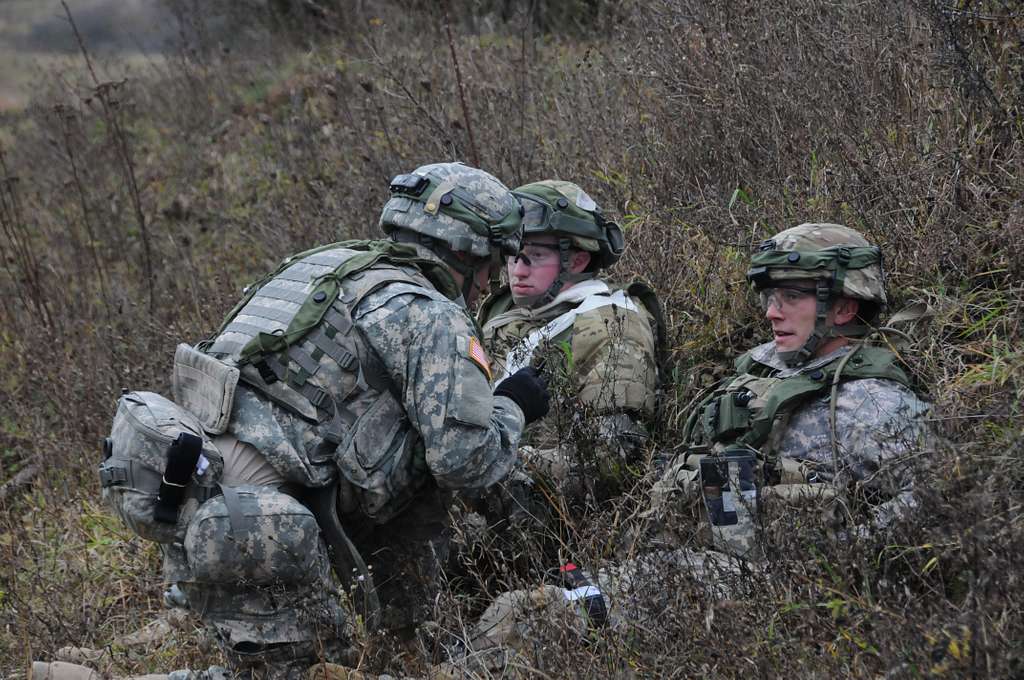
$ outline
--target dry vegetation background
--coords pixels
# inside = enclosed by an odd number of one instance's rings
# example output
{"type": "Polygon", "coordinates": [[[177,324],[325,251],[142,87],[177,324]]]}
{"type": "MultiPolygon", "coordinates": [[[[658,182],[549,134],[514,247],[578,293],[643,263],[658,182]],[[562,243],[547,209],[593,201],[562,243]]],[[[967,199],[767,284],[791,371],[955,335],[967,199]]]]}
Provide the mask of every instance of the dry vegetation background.
{"type": "MultiPolygon", "coordinates": [[[[157,549],[127,533],[99,504],[95,467],[120,388],[167,390],[174,344],[206,337],[248,283],[290,252],[324,242],[373,234],[390,176],[425,162],[458,158],[492,171],[511,186],[549,176],[575,180],[623,219],[631,245],[614,275],[649,279],[659,290],[668,313],[675,379],[658,445],[670,450],[682,405],[726,362],[764,337],[742,279],[749,247],[779,229],[809,220],[839,221],[862,230],[884,247],[895,301],[925,300],[935,312],[929,327],[916,335],[913,364],[937,409],[935,426],[950,442],[929,456],[920,512],[908,525],[854,545],[836,544],[796,529],[776,546],[780,559],[768,576],[751,577],[750,597],[718,603],[683,579],[669,579],[651,601],[669,605],[655,622],[584,645],[564,639],[538,646],[531,666],[550,675],[761,677],[1020,677],[1024,674],[1022,448],[1024,249],[1024,10],[1012,0],[804,0],[783,4],[751,0],[615,2],[576,0],[343,1],[303,3],[319,12],[236,10],[245,3],[173,2],[179,37],[163,59],[128,79],[106,80],[103,64],[38,81],[30,108],[3,116],[0,174],[0,482],[33,477],[28,484],[4,484],[0,505],[0,677],[22,677],[27,662],[70,644],[102,648],[161,609],[157,549]],[[253,37],[246,46],[228,42],[224,30],[253,37]]],[[[217,662],[188,623],[163,646],[142,654],[112,647],[118,672],[147,672],[217,662]]],[[[580,517],[576,544],[597,560],[630,499],[580,517]]],[[[417,673],[428,658],[371,637],[363,665],[376,672],[417,673]]],[[[439,604],[442,621],[473,613],[454,593],[439,604]]],[[[487,581],[493,591],[509,586],[510,576],[487,581]]]]}

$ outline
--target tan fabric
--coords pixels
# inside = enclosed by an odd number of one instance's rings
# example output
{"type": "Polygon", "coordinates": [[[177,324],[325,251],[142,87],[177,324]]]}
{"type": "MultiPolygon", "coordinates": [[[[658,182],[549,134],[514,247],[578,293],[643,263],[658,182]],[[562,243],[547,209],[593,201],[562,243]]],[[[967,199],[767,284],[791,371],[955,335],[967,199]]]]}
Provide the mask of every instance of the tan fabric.
{"type": "MultiPolygon", "coordinates": [[[[92,669],[85,666],[63,662],[45,662],[33,661],[28,680],[104,680],[104,676],[92,669]]],[[[148,674],[146,675],[121,678],[120,680],[167,680],[168,674],[148,674]]]]}
{"type": "MultiPolygon", "coordinates": [[[[632,411],[648,416],[653,415],[657,380],[655,339],[652,329],[654,321],[639,300],[629,298],[638,310],[630,311],[614,306],[606,306],[586,312],[577,317],[572,327],[553,339],[540,351],[551,363],[568,367],[573,388],[572,393],[598,414],[632,411]],[[571,358],[565,356],[564,345],[568,341],[571,358]]],[[[485,343],[492,358],[499,361],[526,336],[572,308],[579,302],[559,303],[555,303],[539,309],[514,308],[491,320],[484,320],[485,343]]]]}
{"type": "Polygon", "coordinates": [[[241,486],[245,485],[266,486],[279,486],[285,482],[285,478],[278,472],[256,448],[251,445],[241,441],[231,434],[224,434],[214,438],[214,444],[221,453],[224,460],[224,467],[221,483],[227,486],[241,486]]]}
{"type": "Polygon", "coordinates": [[[654,413],[656,381],[655,343],[651,328],[652,319],[638,302],[639,312],[627,313],[614,307],[602,307],[579,317],[574,325],[571,344],[579,391],[579,399],[600,413],[606,413],[625,410],[639,412],[649,416],[654,413]]]}
{"type": "MultiPolygon", "coordinates": [[[[637,625],[655,625],[659,612],[649,611],[650,603],[658,600],[658,594],[669,584],[680,578],[688,579],[697,587],[706,588],[715,598],[730,598],[738,592],[741,576],[740,561],[718,552],[677,549],[651,553],[600,569],[590,580],[601,589],[608,612],[607,626],[616,629],[637,625]]],[[[510,591],[500,594],[486,610],[472,631],[470,648],[477,651],[493,647],[505,647],[517,651],[529,652],[546,634],[572,632],[583,639],[592,623],[588,620],[582,600],[569,601],[560,586],[542,585],[531,589],[510,591]]],[[[749,564],[748,569],[760,569],[749,564]]]]}

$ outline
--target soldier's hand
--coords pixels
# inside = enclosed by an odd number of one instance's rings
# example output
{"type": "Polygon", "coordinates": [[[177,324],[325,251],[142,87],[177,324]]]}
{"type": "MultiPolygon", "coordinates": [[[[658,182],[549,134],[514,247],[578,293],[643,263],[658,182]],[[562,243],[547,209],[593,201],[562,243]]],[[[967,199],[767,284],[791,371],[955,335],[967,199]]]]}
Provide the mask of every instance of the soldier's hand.
{"type": "Polygon", "coordinates": [[[494,396],[505,396],[516,402],[523,412],[527,425],[543,417],[548,413],[550,405],[550,395],[547,388],[547,382],[542,373],[533,367],[526,367],[521,369],[501,382],[494,391],[494,396]]]}

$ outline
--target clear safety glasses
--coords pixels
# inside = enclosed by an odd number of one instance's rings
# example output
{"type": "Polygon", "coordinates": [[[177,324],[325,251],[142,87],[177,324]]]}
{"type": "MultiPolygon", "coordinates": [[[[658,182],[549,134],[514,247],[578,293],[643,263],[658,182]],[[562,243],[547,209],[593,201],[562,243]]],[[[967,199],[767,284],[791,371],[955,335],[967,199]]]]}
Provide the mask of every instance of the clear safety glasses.
{"type": "Polygon", "coordinates": [[[760,304],[763,311],[767,312],[770,307],[774,306],[781,311],[785,311],[793,309],[806,299],[816,297],[816,290],[792,286],[763,288],[759,293],[760,304]]]}

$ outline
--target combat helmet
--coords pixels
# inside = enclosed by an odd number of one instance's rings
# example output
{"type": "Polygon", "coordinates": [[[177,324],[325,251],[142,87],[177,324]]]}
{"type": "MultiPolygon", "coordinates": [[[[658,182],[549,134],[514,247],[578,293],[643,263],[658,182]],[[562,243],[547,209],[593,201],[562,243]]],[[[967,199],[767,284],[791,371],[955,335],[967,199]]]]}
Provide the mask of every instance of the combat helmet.
{"type": "Polygon", "coordinates": [[[384,206],[379,223],[385,234],[396,241],[418,243],[430,249],[449,266],[464,277],[463,296],[467,298],[476,271],[487,264],[497,273],[502,257],[513,256],[520,251],[522,236],[522,207],[506,186],[490,173],[458,163],[437,163],[420,166],[411,173],[396,176],[390,183],[391,196],[384,206]]]}
{"type": "Polygon", "coordinates": [[[838,335],[840,329],[827,323],[827,314],[833,301],[839,297],[849,297],[863,302],[858,315],[864,323],[842,325],[841,336],[866,335],[871,329],[866,325],[875,319],[887,302],[880,248],[872,245],[856,230],[841,225],[826,223],[805,223],[786,230],[763,242],[753,256],[746,278],[758,292],[784,281],[814,281],[817,301],[815,328],[808,340],[798,351],[778,353],[789,366],[800,366],[810,358],[824,339],[838,335]]]}
{"type": "Polygon", "coordinates": [[[523,205],[523,219],[524,235],[553,234],[558,236],[559,274],[546,292],[515,301],[524,306],[541,306],[553,300],[564,284],[592,278],[598,270],[610,267],[620,258],[624,249],[624,236],[618,224],[606,218],[597,203],[575,183],[556,180],[544,180],[519,187],[513,191],[523,205]],[[570,255],[572,247],[591,253],[590,263],[583,272],[576,274],[570,272],[570,255]]]}

